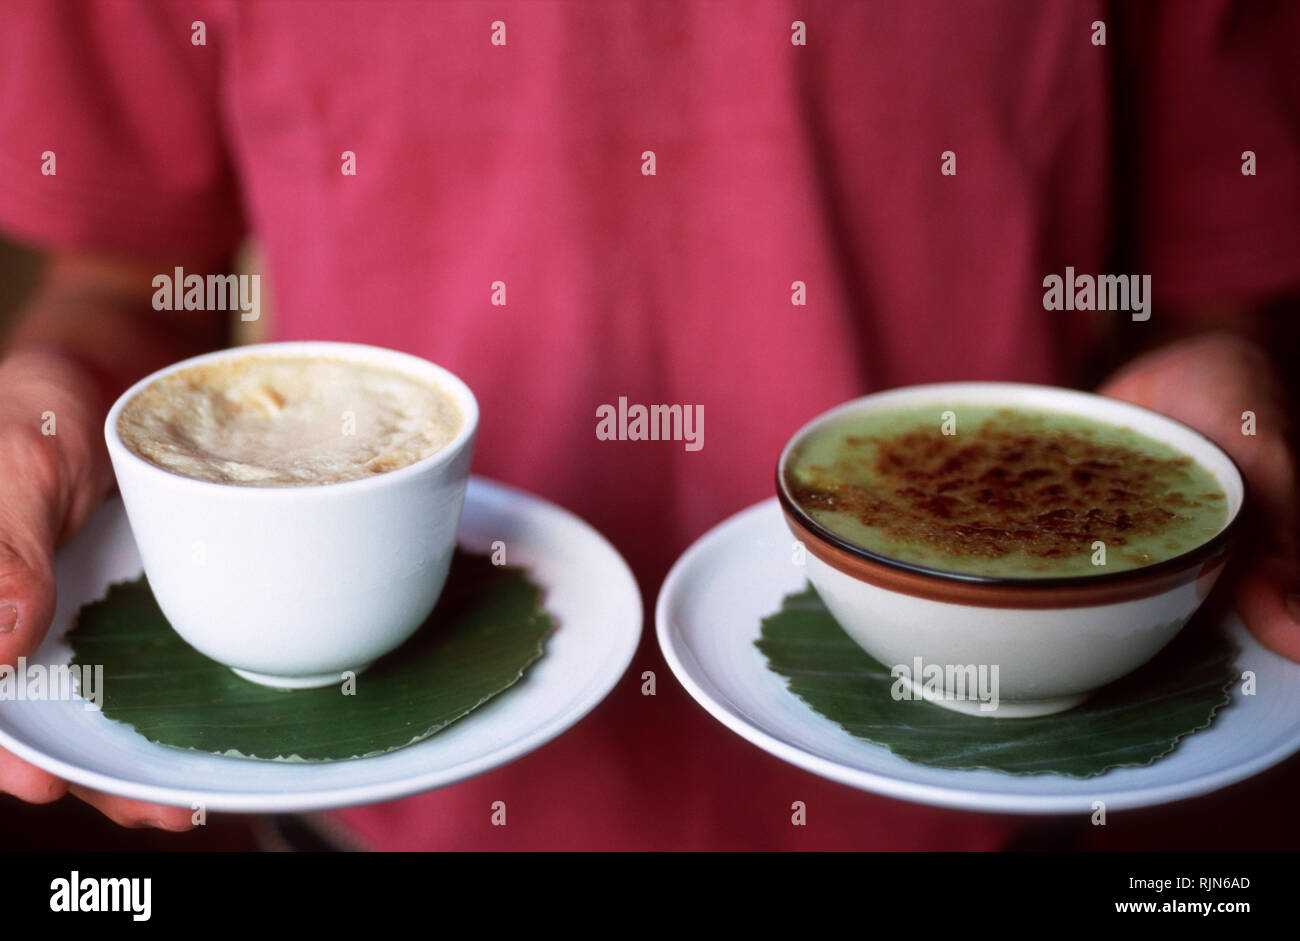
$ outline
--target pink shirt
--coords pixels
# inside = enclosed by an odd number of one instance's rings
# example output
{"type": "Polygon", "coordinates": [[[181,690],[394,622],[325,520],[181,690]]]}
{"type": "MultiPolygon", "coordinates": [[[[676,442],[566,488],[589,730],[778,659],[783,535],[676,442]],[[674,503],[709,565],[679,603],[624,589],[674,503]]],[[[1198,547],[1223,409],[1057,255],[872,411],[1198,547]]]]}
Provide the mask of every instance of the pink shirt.
{"type": "MultiPolygon", "coordinates": [[[[1257,297],[1297,282],[1297,143],[1278,95],[1297,86],[1284,50],[1295,9],[1259,14],[1223,44],[1220,2],[1144,8],[1127,24],[1105,3],[649,3],[358,3],[104,2],[80,6],[21,0],[0,36],[0,222],[15,236],[46,245],[150,254],[164,260],[229,249],[250,230],[263,244],[279,339],[336,339],[400,347],[458,372],[479,395],[483,419],[474,471],[555,499],[605,531],[637,571],[649,614],[663,574],[690,542],[731,513],[770,495],[774,457],[794,429],[827,406],[887,386],[964,378],[1076,383],[1104,316],[1043,310],[1046,274],[1105,271],[1112,202],[1128,215],[1141,273],[1153,275],[1156,317],[1170,304],[1200,298],[1257,297]],[[704,444],[598,441],[595,410],[623,396],[631,402],[704,406],[704,444]],[[1147,78],[1122,96],[1142,132],[1114,138],[1109,91],[1125,48],[1147,78]],[[1112,186],[1112,152],[1134,168],[1132,193],[1112,186]],[[1110,18],[1107,46],[1093,45],[1094,21],[1110,18]],[[1241,175],[1242,151],[1257,152],[1258,176],[1241,175]],[[42,152],[55,151],[58,175],[41,175],[42,152]],[[206,46],[192,44],[193,20],[205,21],[206,46]],[[792,44],[794,21],[806,23],[807,45],[792,44]],[[494,20],[506,24],[506,45],[492,45],[494,20]],[[343,151],[355,153],[356,175],[341,173],[343,151]],[[505,282],[506,305],[492,304],[493,282],[505,282]],[[794,281],[805,283],[807,305],[793,305],[794,281]],[[956,175],[941,174],[945,150],[955,154],[956,175]]],[[[334,815],[357,837],[386,848],[716,849],[997,847],[1012,830],[1008,820],[895,802],[826,782],[769,757],[724,729],[678,689],[648,630],[630,671],[596,713],[554,743],[504,768],[440,792],[334,815]],[[492,801],[508,803],[509,827],[490,826],[492,801]],[[657,672],[659,696],[640,696],[642,671],[657,672]],[[790,826],[792,801],[808,804],[808,827],[790,826]]]]}

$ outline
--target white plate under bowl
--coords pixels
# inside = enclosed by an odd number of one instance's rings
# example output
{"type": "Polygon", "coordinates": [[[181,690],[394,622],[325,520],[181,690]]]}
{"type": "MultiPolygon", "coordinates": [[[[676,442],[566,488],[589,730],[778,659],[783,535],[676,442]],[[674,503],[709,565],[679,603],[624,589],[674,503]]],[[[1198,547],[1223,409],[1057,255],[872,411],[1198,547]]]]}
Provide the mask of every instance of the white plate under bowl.
{"type": "MultiPolygon", "coordinates": [[[[292,763],[216,756],[151,743],[128,726],[86,709],[82,701],[7,701],[0,704],[0,747],[67,780],[101,791],[150,802],[228,812],[305,812],[386,801],[457,783],[507,763],[549,742],[580,720],[606,696],[628,667],[641,635],[642,603],[636,582],[622,557],[595,529],[560,507],[503,485],[473,477],[468,488],[459,535],[460,545],[485,553],[496,539],[506,543],[508,564],[524,566],[543,589],[543,604],[558,622],[542,656],[517,684],[429,739],[382,756],[333,762],[292,763]]],[[[120,500],[112,498],[57,559],[58,606],[49,636],[29,663],[69,663],[70,650],[62,640],[80,606],[103,596],[110,583],[137,577],[143,571],[120,500]]]]}
{"type": "Polygon", "coordinates": [[[657,638],[672,672],[702,707],[731,730],[776,757],[831,780],[898,799],[945,807],[991,812],[1039,814],[1091,813],[1095,800],[1114,810],[1151,806],[1208,793],[1261,772],[1300,750],[1300,665],[1262,648],[1233,614],[1221,626],[1241,646],[1237,669],[1256,673],[1258,694],[1245,695],[1235,686],[1232,703],[1220,711],[1211,726],[1182,740],[1173,753],[1146,767],[1117,769],[1086,780],[1054,774],[1013,775],[984,770],[953,770],[920,765],[855,736],[818,713],[787,689],[787,680],[771,670],[756,644],[763,618],[779,610],[784,596],[807,586],[802,567],[794,563],[793,540],[775,498],[738,513],[703,536],[676,562],[660,592],[656,606],[657,638]]]}

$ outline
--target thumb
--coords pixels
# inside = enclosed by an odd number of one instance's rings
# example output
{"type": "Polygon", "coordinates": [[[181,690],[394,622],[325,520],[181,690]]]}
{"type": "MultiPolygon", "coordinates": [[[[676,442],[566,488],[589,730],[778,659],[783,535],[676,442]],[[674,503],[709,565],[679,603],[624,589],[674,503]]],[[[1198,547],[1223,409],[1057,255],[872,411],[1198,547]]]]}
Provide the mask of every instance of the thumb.
{"type": "Polygon", "coordinates": [[[1238,611],[1250,631],[1260,643],[1291,660],[1300,661],[1300,567],[1291,552],[1274,552],[1248,561],[1237,584],[1235,600],[1238,611]]]}
{"type": "MultiPolygon", "coordinates": [[[[53,525],[54,487],[53,463],[48,445],[33,440],[30,434],[7,426],[0,431],[0,474],[5,482],[0,491],[0,665],[17,666],[18,658],[33,653],[44,639],[53,616],[56,593],[53,566],[53,525]]],[[[36,804],[57,800],[67,789],[66,783],[0,749],[0,791],[36,804]]]]}
{"type": "Polygon", "coordinates": [[[32,654],[44,639],[54,612],[56,591],[50,554],[31,549],[22,550],[0,535],[0,663],[14,665],[18,657],[32,654]]]}
{"type": "Polygon", "coordinates": [[[14,664],[18,657],[32,654],[44,639],[54,612],[56,594],[53,563],[58,496],[57,474],[49,445],[7,428],[0,435],[0,469],[6,484],[0,492],[0,664],[14,664]]]}

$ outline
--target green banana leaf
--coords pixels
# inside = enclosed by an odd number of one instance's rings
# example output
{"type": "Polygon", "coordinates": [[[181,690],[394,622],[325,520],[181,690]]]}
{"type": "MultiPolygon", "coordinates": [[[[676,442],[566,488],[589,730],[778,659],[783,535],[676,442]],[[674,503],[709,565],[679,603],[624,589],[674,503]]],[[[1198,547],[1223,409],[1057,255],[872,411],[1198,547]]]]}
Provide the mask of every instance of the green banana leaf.
{"type": "Polygon", "coordinates": [[[224,755],[277,760],[327,761],[379,755],[426,739],[512,686],[541,654],[554,621],[540,606],[541,590],[520,568],[493,565],[487,557],[457,551],[442,595],[430,619],[405,644],[356,677],[350,695],[345,684],[309,690],[283,691],[250,683],[192,648],[173,631],[156,603],[144,577],[111,586],[104,598],[83,607],[68,638],[76,664],[103,665],[103,714],[130,726],[154,743],[224,755]]]}
{"type": "Polygon", "coordinates": [[[1112,683],[1069,711],[1037,718],[999,719],[966,715],[922,700],[895,700],[890,693],[895,681],[888,668],[863,651],[840,627],[811,586],[785,598],[780,611],[764,619],[758,645],[772,670],[786,678],[791,692],[850,733],[918,764],[954,769],[986,769],[1012,774],[1052,773],[1085,779],[1115,768],[1148,765],[1171,753],[1182,738],[1210,725],[1217,711],[1231,702],[1230,690],[1238,677],[1233,663],[1240,650],[1204,617],[1195,617],[1164,650],[1140,669],[1112,683]]]}

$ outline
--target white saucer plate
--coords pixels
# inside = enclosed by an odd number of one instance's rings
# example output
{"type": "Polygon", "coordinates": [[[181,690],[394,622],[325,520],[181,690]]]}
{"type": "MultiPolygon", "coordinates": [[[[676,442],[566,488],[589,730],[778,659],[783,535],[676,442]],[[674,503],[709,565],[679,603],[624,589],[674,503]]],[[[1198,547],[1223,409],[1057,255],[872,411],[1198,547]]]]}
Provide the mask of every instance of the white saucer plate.
{"type": "MultiPolygon", "coordinates": [[[[65,779],[101,791],[150,802],[228,812],[305,812],[387,801],[454,784],[510,762],[554,739],[583,718],[609,693],[629,665],[641,635],[642,603],[634,577],[617,551],[592,527],[556,505],[503,485],[473,477],[468,488],[459,534],[460,545],[486,554],[498,539],[505,544],[508,564],[523,566],[543,589],[543,604],[558,622],[542,656],[517,684],[429,739],[382,756],[337,762],[293,763],[216,756],[151,743],[128,726],[87,709],[84,701],[24,700],[0,702],[0,747],[65,779]]],[[[81,605],[102,597],[110,583],[137,577],[143,571],[120,499],[108,501],[57,558],[58,607],[48,638],[28,663],[67,664],[71,652],[62,639],[81,605]]]]}
{"type": "Polygon", "coordinates": [[[1157,805],[1208,793],[1268,769],[1300,750],[1300,665],[1266,650],[1252,638],[1234,614],[1221,625],[1241,647],[1237,668],[1255,673],[1256,695],[1244,695],[1238,683],[1231,704],[1220,711],[1211,726],[1182,740],[1173,753],[1146,767],[1117,769],[1086,780],[1053,774],[1013,775],[991,771],[951,770],[913,763],[854,735],[816,712],[788,689],[786,679],[772,671],[755,645],[763,618],[779,610],[784,595],[802,590],[807,583],[775,498],[738,513],[703,536],[676,562],[662,588],[656,605],[657,637],[667,661],[680,682],[709,713],[735,733],[773,755],[810,772],[841,783],[894,798],[945,807],[990,812],[1036,814],[1091,813],[1097,800],[1109,811],[1157,805]]]}

